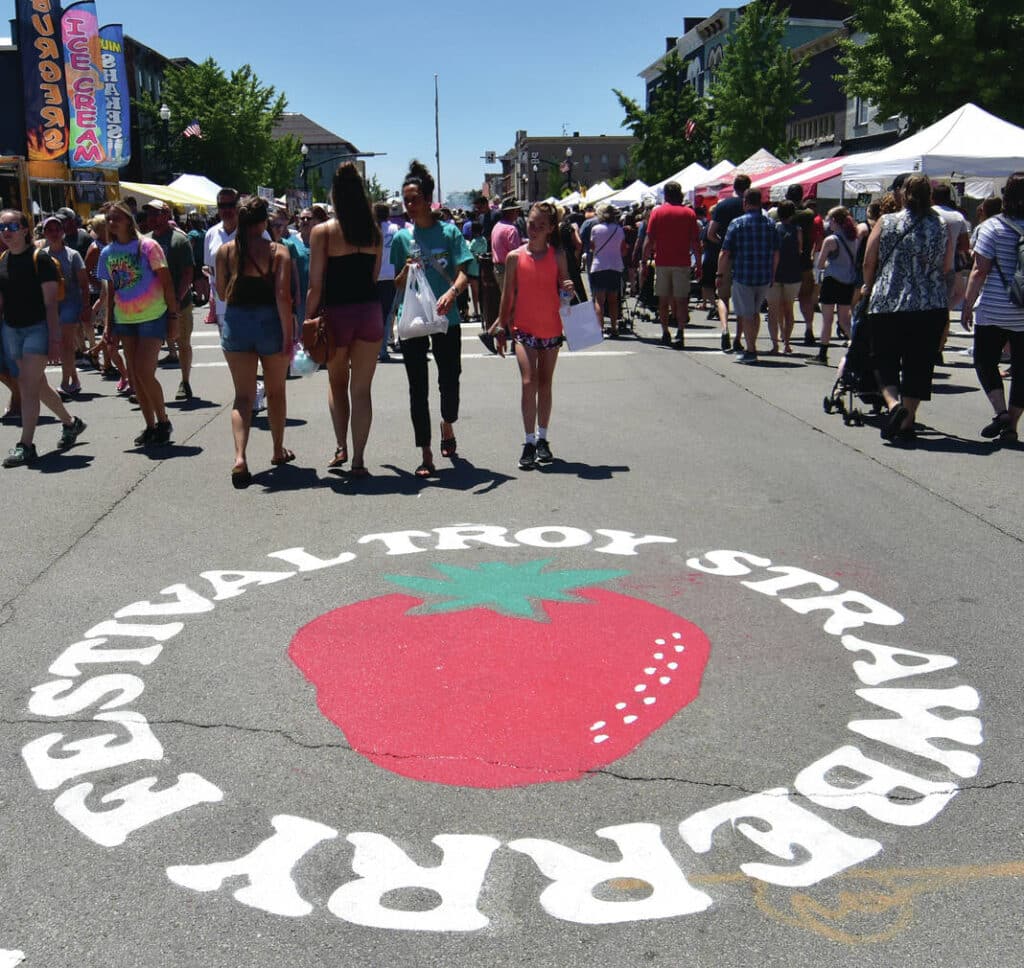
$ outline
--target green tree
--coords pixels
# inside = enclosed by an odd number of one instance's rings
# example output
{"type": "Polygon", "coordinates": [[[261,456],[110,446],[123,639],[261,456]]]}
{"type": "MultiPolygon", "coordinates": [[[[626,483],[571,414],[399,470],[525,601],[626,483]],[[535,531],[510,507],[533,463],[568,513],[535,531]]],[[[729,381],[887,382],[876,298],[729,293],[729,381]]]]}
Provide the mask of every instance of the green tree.
{"type": "Polygon", "coordinates": [[[709,152],[708,136],[709,128],[706,107],[686,78],[686,68],[676,52],[672,51],[665,58],[659,86],[652,94],[646,110],[618,89],[613,90],[626,115],[621,127],[628,128],[637,140],[630,152],[629,164],[626,171],[627,182],[639,178],[650,184],[666,178],[695,161],[707,162],[709,152]],[[697,126],[694,136],[688,141],[685,134],[687,122],[693,120],[697,126]]]}
{"type": "Polygon", "coordinates": [[[882,118],[902,113],[909,119],[911,131],[926,126],[969,101],[1011,122],[1024,125],[1024,74],[1018,65],[1024,44],[1024,9],[1019,0],[854,0],[854,36],[843,43],[844,86],[848,94],[873,102],[882,118]]]}
{"type": "MultiPolygon", "coordinates": [[[[271,131],[283,114],[287,103],[285,95],[262,83],[248,64],[228,74],[210,57],[199,65],[170,69],[165,76],[161,99],[171,110],[171,125],[168,135],[169,170],[203,173],[217,183],[235,187],[242,191],[254,191],[258,185],[270,186],[279,192],[294,185],[301,166],[300,144],[294,136],[275,140],[271,131]],[[184,137],[183,130],[193,120],[199,121],[202,137],[184,137]]],[[[136,104],[147,130],[160,132],[159,105],[146,92],[136,104]]]]}
{"type": "Polygon", "coordinates": [[[788,19],[788,10],[777,8],[766,0],[757,0],[746,7],[733,32],[726,40],[722,60],[711,89],[715,118],[713,133],[714,156],[720,158],[743,159],[763,147],[782,158],[793,155],[796,143],[786,137],[786,126],[796,105],[806,102],[807,83],[801,81],[799,75],[804,63],[797,61],[782,42],[788,19]]]}
{"type": "Polygon", "coordinates": [[[365,182],[367,193],[371,203],[387,201],[389,197],[389,193],[380,183],[376,175],[371,175],[365,182]]]}

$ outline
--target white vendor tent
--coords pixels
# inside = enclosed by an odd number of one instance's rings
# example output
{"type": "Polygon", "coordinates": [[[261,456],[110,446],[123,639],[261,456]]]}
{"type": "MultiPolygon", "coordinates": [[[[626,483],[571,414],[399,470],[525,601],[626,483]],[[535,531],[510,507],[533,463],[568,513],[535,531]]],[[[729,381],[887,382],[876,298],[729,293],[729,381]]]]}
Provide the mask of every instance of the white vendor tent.
{"type": "Polygon", "coordinates": [[[122,197],[130,195],[135,197],[140,206],[154,199],[159,199],[187,211],[197,209],[211,208],[215,206],[215,198],[212,202],[204,196],[196,195],[167,186],[126,181],[122,180],[119,184],[122,197]]]}
{"type": "Polygon", "coordinates": [[[169,184],[170,188],[192,196],[204,198],[211,205],[216,205],[216,197],[221,187],[205,176],[193,174],[183,174],[169,184]]]}
{"type": "Polygon", "coordinates": [[[585,194],[583,197],[586,204],[594,204],[606,199],[617,191],[605,182],[601,181],[586,189],[585,194]]]}
{"type": "Polygon", "coordinates": [[[864,155],[852,155],[846,161],[842,175],[849,189],[855,191],[879,190],[896,175],[905,172],[919,172],[934,177],[964,176],[973,181],[981,179],[1003,179],[1013,171],[1024,170],[1024,130],[989,113],[971,103],[967,103],[941,120],[890,147],[864,155]]]}
{"type": "Polygon", "coordinates": [[[639,178],[630,185],[606,199],[608,203],[619,209],[641,204],[645,196],[653,198],[654,194],[651,188],[639,178]]]}
{"type": "MultiPolygon", "coordinates": [[[[699,183],[707,180],[709,173],[705,167],[698,162],[694,162],[678,172],[656,183],[650,187],[650,191],[656,194],[659,200],[663,199],[664,185],[671,180],[679,183],[684,193],[695,187],[699,183]]],[[[728,167],[732,167],[730,162],[728,167]]]]}

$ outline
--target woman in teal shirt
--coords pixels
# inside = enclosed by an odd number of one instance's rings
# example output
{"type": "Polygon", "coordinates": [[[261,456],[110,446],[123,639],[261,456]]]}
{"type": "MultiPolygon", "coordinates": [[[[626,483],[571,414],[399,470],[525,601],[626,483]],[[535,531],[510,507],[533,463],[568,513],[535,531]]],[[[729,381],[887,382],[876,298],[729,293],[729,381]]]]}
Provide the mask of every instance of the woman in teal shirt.
{"type": "Polygon", "coordinates": [[[437,312],[448,317],[449,325],[446,332],[402,341],[401,348],[409,386],[411,419],[414,427],[415,445],[422,449],[422,460],[415,472],[417,477],[426,478],[435,474],[432,449],[427,352],[431,352],[437,366],[441,413],[441,453],[443,457],[454,457],[457,447],[453,424],[458,420],[461,367],[461,320],[455,300],[468,286],[467,268],[473,257],[461,232],[453,223],[438,221],[431,208],[435,182],[426,167],[414,160],[403,183],[403,201],[414,228],[399,230],[392,243],[390,257],[396,272],[395,288],[404,289],[409,263],[418,261],[424,268],[427,279],[438,301],[437,312]]]}

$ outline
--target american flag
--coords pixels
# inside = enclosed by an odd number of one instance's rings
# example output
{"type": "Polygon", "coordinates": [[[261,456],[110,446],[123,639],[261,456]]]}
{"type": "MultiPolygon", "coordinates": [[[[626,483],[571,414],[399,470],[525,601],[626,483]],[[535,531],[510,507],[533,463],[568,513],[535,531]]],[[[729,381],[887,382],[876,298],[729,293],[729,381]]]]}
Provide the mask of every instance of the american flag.
{"type": "Polygon", "coordinates": [[[197,119],[193,119],[189,125],[183,130],[182,134],[186,137],[195,137],[202,139],[203,137],[200,125],[197,119]]]}
{"type": "Polygon", "coordinates": [[[687,141],[692,140],[692,139],[697,127],[696,122],[692,119],[688,119],[684,128],[684,136],[687,141]]]}

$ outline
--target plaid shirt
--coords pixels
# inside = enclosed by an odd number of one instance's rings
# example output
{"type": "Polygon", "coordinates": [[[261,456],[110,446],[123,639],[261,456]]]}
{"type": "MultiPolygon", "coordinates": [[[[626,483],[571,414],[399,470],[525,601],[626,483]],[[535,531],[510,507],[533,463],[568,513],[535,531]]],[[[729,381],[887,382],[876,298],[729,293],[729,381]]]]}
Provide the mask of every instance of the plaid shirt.
{"type": "Polygon", "coordinates": [[[749,286],[766,286],[772,284],[773,253],[780,249],[780,239],[774,222],[761,212],[747,212],[730,223],[723,240],[722,249],[730,253],[732,264],[732,277],[734,282],[749,286]]]}

